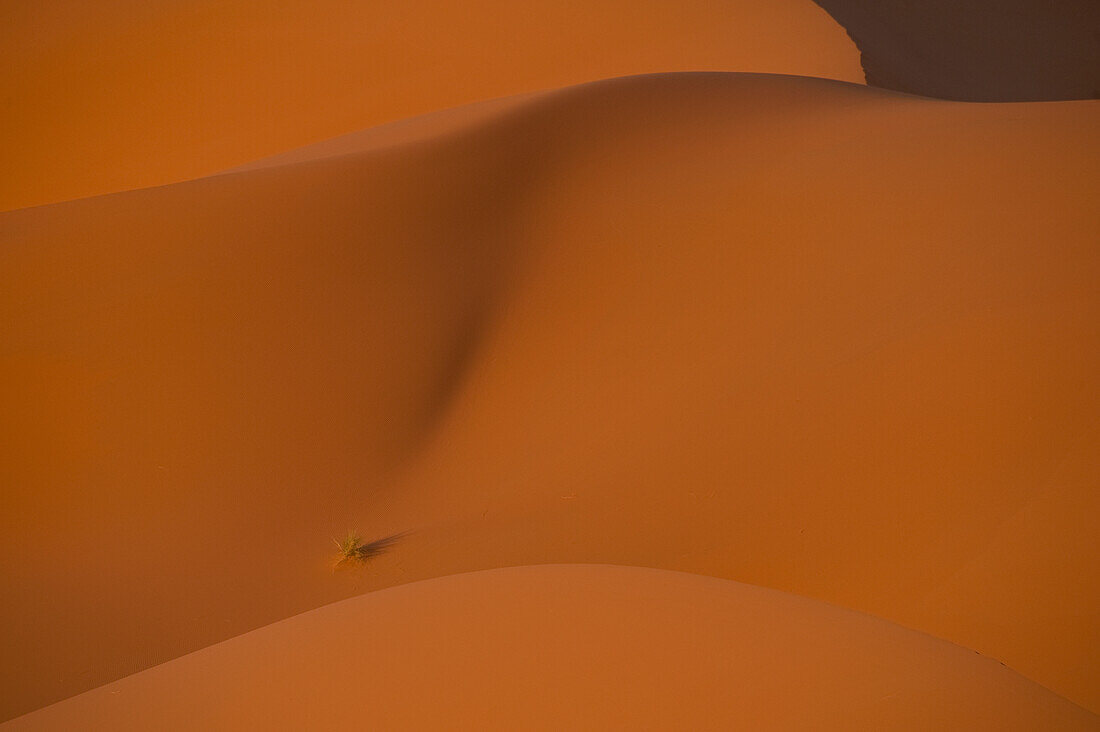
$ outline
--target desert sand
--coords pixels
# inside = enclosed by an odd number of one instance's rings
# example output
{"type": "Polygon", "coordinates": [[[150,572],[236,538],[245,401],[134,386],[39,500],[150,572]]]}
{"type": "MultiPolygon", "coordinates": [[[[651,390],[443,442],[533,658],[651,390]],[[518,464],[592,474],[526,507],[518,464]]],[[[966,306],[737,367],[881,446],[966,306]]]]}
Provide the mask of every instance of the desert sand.
{"type": "Polygon", "coordinates": [[[408,729],[574,729],[974,730],[1094,730],[1099,719],[990,659],[884,621],[795,596],[712,578],[650,569],[587,565],[552,565],[491,570],[424,581],[345,600],[248,633],[57,704],[3,726],[4,730],[83,730],[408,729]]]}
{"type": "MultiPolygon", "coordinates": [[[[326,638],[349,642],[341,613],[367,613],[411,643],[463,635],[474,620],[457,614],[434,631],[438,606],[490,594],[495,643],[516,647],[480,658],[486,673],[463,680],[473,700],[488,698],[531,643],[539,654],[604,653],[611,646],[559,645],[536,631],[539,569],[442,579],[452,574],[517,565],[592,562],[691,572],[723,580],[595,569],[560,570],[566,607],[591,609],[584,623],[619,622],[641,583],[660,607],[605,642],[671,665],[683,632],[696,647],[744,642],[738,619],[756,623],[793,679],[812,675],[807,697],[771,686],[741,713],[775,716],[777,729],[855,698],[853,723],[917,725],[929,720],[1051,720],[1097,726],[1080,708],[1100,709],[1097,450],[1100,385],[1100,300],[1095,205],[1100,189],[1099,105],[1092,102],[977,105],[928,100],[836,81],[765,74],[701,73],[633,76],[526,95],[349,136],[233,173],[0,214],[4,480],[0,564],[10,593],[1,610],[5,718],[103,686],[15,725],[48,724],[69,714],[134,714],[160,708],[177,726],[224,679],[221,714],[263,715],[259,699],[291,678],[262,677],[250,686],[234,668],[266,664],[264,642],[310,655],[300,681],[326,686],[319,667],[349,662],[326,638]],[[352,526],[370,538],[410,532],[363,571],[331,573],[331,539],[352,526]],[[904,692],[897,707],[871,696],[890,693],[859,660],[837,658],[840,637],[882,660],[904,692]],[[139,672],[123,683],[143,697],[124,709],[104,702],[115,680],[139,672]],[[721,615],[721,602],[768,597],[747,617],[721,615]],[[343,597],[439,578],[310,613],[343,597]],[[826,628],[806,652],[820,667],[797,658],[808,629],[826,628]],[[235,637],[304,612],[308,614],[244,638],[235,637]],[[834,701],[811,690],[843,683],[834,701]],[[596,592],[622,576],[622,594],[596,592]],[[802,595],[802,601],[726,580],[802,595]]],[[[584,708],[610,719],[657,693],[658,677],[624,677],[584,708]]],[[[368,655],[360,661],[393,699],[416,668],[396,640],[382,656],[399,666],[392,685],[368,655]]],[[[743,684],[749,671],[724,656],[699,657],[698,677],[743,684]]],[[[719,721],[736,712],[710,691],[685,713],[719,721]]],[[[429,660],[440,675],[465,663],[458,649],[429,660]]],[[[596,694],[576,678],[562,693],[596,694]]]]}
{"type": "Polygon", "coordinates": [[[468,103],[624,75],[655,72],[725,70],[798,74],[863,82],[858,50],[839,25],[810,0],[587,0],[583,2],[490,0],[377,2],[365,0],[188,0],[184,3],[137,0],[0,0],[0,170],[0,211],[195,178],[344,133],[468,103]]]}

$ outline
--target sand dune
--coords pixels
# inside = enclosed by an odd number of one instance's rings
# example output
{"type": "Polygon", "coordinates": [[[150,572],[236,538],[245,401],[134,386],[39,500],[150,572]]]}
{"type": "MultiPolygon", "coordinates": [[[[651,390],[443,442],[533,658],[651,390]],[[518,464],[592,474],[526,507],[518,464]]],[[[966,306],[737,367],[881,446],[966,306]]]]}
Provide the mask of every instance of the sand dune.
{"type": "Polygon", "coordinates": [[[810,0],[683,0],[590,0],[565,4],[556,0],[498,0],[371,2],[360,0],[191,0],[183,4],[133,0],[0,0],[0,148],[0,210],[186,180],[350,131],[473,102],[622,75],[671,71],[728,70],[800,74],[862,82],[858,51],[840,26],[810,0]]]}
{"type": "Polygon", "coordinates": [[[1100,3],[1090,0],[919,0],[814,0],[843,25],[860,50],[868,84],[931,97],[980,102],[1037,101],[1100,98],[1100,3]]]}
{"type": "Polygon", "coordinates": [[[350,137],[298,162],[0,215],[4,483],[0,560],[9,599],[0,609],[4,653],[2,713],[10,717],[343,597],[408,581],[491,567],[550,562],[618,563],[690,571],[787,590],[878,615],[989,655],[1079,704],[1100,709],[1096,519],[1100,350],[1094,203],[1100,190],[1095,104],[963,105],[923,100],[837,82],[750,74],[673,74],[611,80],[434,119],[417,128],[350,137]],[[331,574],[329,540],[351,526],[371,536],[412,531],[364,574],[331,574]]]}
{"type": "Polygon", "coordinates": [[[492,570],[414,583],[330,605],[222,643],[41,710],[3,726],[4,730],[84,730],[401,729],[534,729],[976,730],[1096,730],[1100,720],[988,658],[882,621],[803,598],[713,578],[648,569],[585,565],[555,565],[492,570]]]}

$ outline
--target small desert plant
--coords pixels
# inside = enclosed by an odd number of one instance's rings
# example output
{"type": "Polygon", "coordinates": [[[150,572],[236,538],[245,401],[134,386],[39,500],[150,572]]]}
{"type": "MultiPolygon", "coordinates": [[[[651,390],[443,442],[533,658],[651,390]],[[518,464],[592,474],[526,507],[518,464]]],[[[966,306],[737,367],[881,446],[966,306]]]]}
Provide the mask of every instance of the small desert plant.
{"type": "Polygon", "coordinates": [[[338,568],[346,563],[353,563],[365,560],[363,540],[356,532],[349,530],[346,536],[342,539],[333,539],[339,549],[339,558],[334,567],[338,568]]]}
{"type": "Polygon", "coordinates": [[[333,539],[339,549],[338,558],[333,568],[334,571],[343,568],[349,568],[364,563],[369,559],[383,552],[399,539],[403,534],[392,535],[366,544],[357,532],[350,530],[343,539],[333,539]]]}

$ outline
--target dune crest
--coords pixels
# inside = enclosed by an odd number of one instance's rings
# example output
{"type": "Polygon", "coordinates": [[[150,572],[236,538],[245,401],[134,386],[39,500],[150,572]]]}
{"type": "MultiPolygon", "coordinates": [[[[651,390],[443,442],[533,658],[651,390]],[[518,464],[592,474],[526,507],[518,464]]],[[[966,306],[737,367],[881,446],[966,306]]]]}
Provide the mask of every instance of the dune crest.
{"type": "Polygon", "coordinates": [[[674,3],[649,0],[466,0],[460,3],[417,0],[384,3],[355,0],[190,0],[182,4],[141,0],[0,0],[0,98],[6,102],[0,125],[0,211],[197,178],[336,135],[468,103],[624,75],[676,71],[740,71],[799,74],[863,82],[858,51],[840,26],[810,0],[679,0],[674,3]]]}
{"type": "Polygon", "coordinates": [[[11,732],[76,728],[91,730],[157,730],[332,729],[352,726],[371,729],[610,729],[899,730],[962,729],[977,731],[1097,729],[1099,719],[985,657],[877,619],[786,594],[717,579],[649,569],[586,565],[554,565],[500,569],[418,582],[326,606],[202,650],[46,708],[2,726],[11,732]]]}

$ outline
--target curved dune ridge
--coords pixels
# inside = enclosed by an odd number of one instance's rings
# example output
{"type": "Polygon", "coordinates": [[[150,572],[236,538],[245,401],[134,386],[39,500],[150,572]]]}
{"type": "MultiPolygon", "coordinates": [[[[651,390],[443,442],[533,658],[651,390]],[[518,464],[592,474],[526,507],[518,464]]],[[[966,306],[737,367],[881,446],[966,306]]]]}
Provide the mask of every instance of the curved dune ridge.
{"type": "Polygon", "coordinates": [[[1097,456],[1100,356],[1095,203],[1100,187],[1096,104],[969,105],[930,101],[828,80],[750,74],[668,74],[608,80],[352,137],[298,155],[297,162],[0,215],[0,294],[3,409],[0,465],[5,472],[0,549],[7,600],[0,607],[2,648],[3,712],[8,718],[338,599],[405,582],[500,566],[564,562],[625,564],[686,571],[762,585],[861,610],[984,653],[1087,708],[1100,709],[1097,456]],[[363,572],[332,574],[326,548],[351,525],[371,538],[410,531],[363,572]]]}
{"type": "Polygon", "coordinates": [[[150,3],[143,0],[0,0],[0,97],[6,105],[0,123],[0,211],[205,176],[245,162],[350,131],[486,99],[632,74],[678,71],[742,71],[799,74],[863,82],[858,51],[840,26],[809,0],[589,0],[567,4],[556,0],[499,0],[368,2],[361,0],[191,0],[185,3],[150,3]]]}
{"type": "Polygon", "coordinates": [[[1100,99],[1100,3],[1090,0],[919,0],[814,0],[842,24],[861,51],[861,60],[868,84],[938,98],[979,102],[992,102],[1100,99]]]}
{"type": "Polygon", "coordinates": [[[799,597],[719,579],[651,569],[585,565],[552,565],[499,569],[418,582],[329,605],[221,643],[30,714],[2,727],[6,730],[178,730],[307,729],[565,729],[975,730],[1096,730],[1100,719],[985,657],[877,619],[799,597]]]}

